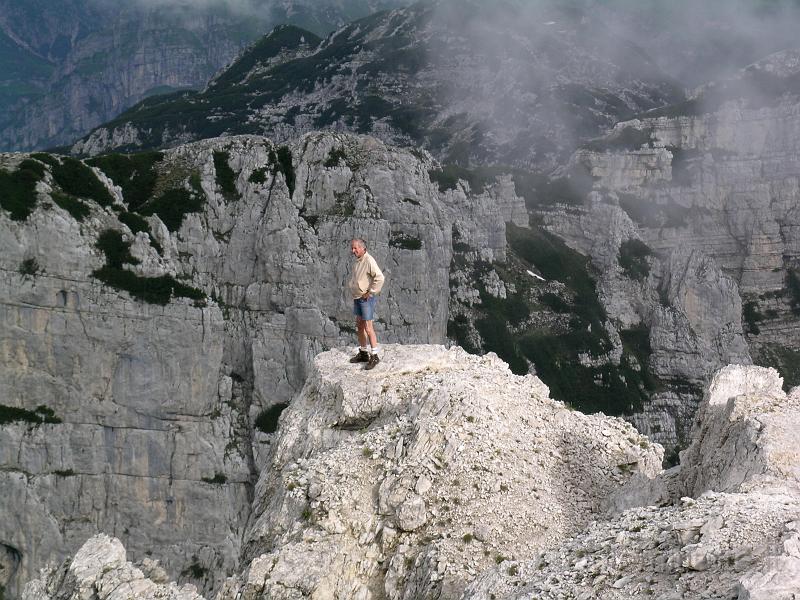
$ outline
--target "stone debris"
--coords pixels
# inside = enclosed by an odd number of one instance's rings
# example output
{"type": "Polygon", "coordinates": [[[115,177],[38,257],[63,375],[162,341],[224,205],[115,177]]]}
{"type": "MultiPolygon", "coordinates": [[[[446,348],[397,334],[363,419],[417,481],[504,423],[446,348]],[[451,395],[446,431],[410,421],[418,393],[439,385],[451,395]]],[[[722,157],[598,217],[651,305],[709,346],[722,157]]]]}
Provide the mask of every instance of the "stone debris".
{"type": "Polygon", "coordinates": [[[132,598],[174,600],[203,600],[193,584],[181,585],[163,582],[163,572],[154,561],[147,559],[142,566],[150,572],[147,577],[141,569],[127,561],[125,548],[119,540],[100,533],[88,540],[71,560],[66,561],[58,568],[43,570],[42,577],[29,583],[23,591],[22,600],[127,600],[132,598]]]}
{"type": "Polygon", "coordinates": [[[615,600],[634,598],[711,598],[795,600],[800,593],[800,454],[800,407],[796,390],[787,395],[782,389],[782,379],[775,370],[760,367],[727,365],[714,376],[699,409],[689,448],[681,453],[681,465],[654,478],[637,475],[613,495],[611,520],[593,522],[585,532],[522,564],[513,578],[501,569],[488,572],[471,585],[463,600],[576,598],[590,589],[588,598],[615,600]],[[612,513],[629,508],[615,518],[612,513]]]}
{"type": "MultiPolygon", "coordinates": [[[[367,373],[347,361],[349,354],[336,349],[318,355],[305,387],[281,416],[279,430],[256,488],[252,525],[245,531],[240,575],[229,578],[216,593],[218,600],[241,598],[314,598],[411,600],[424,597],[458,597],[475,577],[497,563],[513,571],[516,561],[556,547],[605,514],[608,496],[637,473],[652,478],[659,472],[663,452],[621,419],[579,413],[548,397],[547,388],[535,376],[517,377],[493,354],[480,357],[440,346],[388,346],[379,369],[367,373]]],[[[45,572],[44,578],[28,585],[30,600],[55,577],[45,572]]],[[[90,544],[110,543],[107,538],[96,538],[90,544]]]]}
{"type": "MultiPolygon", "coordinates": [[[[429,597],[468,600],[590,600],[667,599],[796,600],[800,589],[800,498],[797,475],[798,395],[782,393],[780,377],[770,368],[731,366],[719,371],[706,392],[690,445],[677,468],[660,471],[661,450],[620,419],[582,415],[547,397],[547,389],[535,376],[515,377],[494,355],[472,356],[457,348],[388,345],[382,366],[369,374],[346,362],[349,355],[336,349],[318,355],[306,386],[281,417],[278,435],[257,487],[253,522],[246,532],[240,574],[226,579],[215,600],[258,599],[414,600],[429,597]],[[727,445],[742,449],[741,463],[720,460],[727,445]],[[620,495],[629,495],[641,503],[624,508],[620,495]]],[[[24,600],[198,598],[191,586],[166,585],[154,561],[131,565],[119,540],[100,535],[88,541],[72,560],[45,572],[25,588],[24,600]]]]}

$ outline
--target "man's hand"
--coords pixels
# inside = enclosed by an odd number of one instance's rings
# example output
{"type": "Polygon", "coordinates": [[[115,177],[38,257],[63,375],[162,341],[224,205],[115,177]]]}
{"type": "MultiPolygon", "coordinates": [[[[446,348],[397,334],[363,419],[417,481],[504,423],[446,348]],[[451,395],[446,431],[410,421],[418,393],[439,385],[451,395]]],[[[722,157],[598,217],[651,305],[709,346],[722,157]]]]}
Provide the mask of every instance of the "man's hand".
{"type": "Polygon", "coordinates": [[[369,291],[368,291],[364,293],[361,298],[364,300],[368,300],[369,299],[371,295],[369,291]]]}

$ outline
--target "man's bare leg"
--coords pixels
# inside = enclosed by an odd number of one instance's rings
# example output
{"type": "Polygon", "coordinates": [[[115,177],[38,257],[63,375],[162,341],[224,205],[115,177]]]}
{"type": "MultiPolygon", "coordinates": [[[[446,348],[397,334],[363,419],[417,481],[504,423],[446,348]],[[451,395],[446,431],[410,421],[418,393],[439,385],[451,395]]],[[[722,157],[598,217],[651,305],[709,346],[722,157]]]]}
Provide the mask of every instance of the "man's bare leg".
{"type": "Polygon", "coordinates": [[[366,348],[368,341],[368,335],[366,331],[366,323],[369,323],[371,328],[371,322],[364,321],[361,317],[356,317],[356,321],[357,335],[359,343],[361,348],[366,348]]]}
{"type": "Polygon", "coordinates": [[[368,338],[370,345],[373,349],[373,352],[378,348],[378,344],[376,335],[374,329],[372,320],[367,321],[362,321],[364,324],[365,334],[365,338],[368,338]]]}

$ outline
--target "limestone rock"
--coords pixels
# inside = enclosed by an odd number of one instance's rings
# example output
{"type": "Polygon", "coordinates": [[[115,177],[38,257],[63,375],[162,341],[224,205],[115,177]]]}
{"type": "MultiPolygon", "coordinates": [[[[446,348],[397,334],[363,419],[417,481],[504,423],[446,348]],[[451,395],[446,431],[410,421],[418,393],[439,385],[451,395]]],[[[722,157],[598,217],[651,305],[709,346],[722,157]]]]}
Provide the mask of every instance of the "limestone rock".
{"type": "Polygon", "coordinates": [[[516,377],[495,356],[474,357],[457,348],[385,345],[383,362],[369,375],[348,363],[346,354],[336,350],[319,354],[304,390],[283,413],[269,469],[264,470],[256,488],[255,519],[246,536],[245,557],[250,569],[234,583],[229,580],[222,598],[241,593],[288,599],[299,593],[347,599],[372,590],[368,596],[410,600],[428,594],[456,597],[476,574],[498,560],[553,546],[605,510],[605,497],[636,472],[654,476],[659,469],[660,449],[643,441],[629,425],[618,419],[583,415],[547,398],[547,388],[533,376],[516,377]]]}
{"type": "Polygon", "coordinates": [[[126,551],[118,539],[101,534],[86,541],[73,558],[56,569],[43,571],[42,576],[26,585],[22,595],[22,600],[113,600],[158,598],[168,600],[203,600],[196,592],[195,586],[189,584],[179,587],[175,583],[159,584],[145,577],[142,572],[126,560],[126,551]]]}
{"type": "MultiPolygon", "coordinates": [[[[324,349],[354,342],[350,301],[343,289],[350,263],[348,239],[364,236],[389,280],[380,299],[377,326],[381,341],[442,342],[446,332],[452,224],[457,220],[471,243],[485,247],[484,260],[505,256],[505,221],[521,222],[526,210],[508,182],[489,187],[474,199],[466,189],[441,193],[427,173],[435,165],[428,155],[390,148],[373,138],[333,134],[312,134],[286,148],[293,171],[275,163],[276,145],[257,136],[207,140],[168,151],[153,170],[158,186],[201,190],[202,209],[186,215],[178,230],[170,230],[157,215],[146,217],[151,231],[133,233],[114,211],[87,200],[91,213],[81,222],[51,201],[55,184],[49,172],[40,184],[37,207],[25,221],[14,221],[0,209],[0,355],[0,394],[4,408],[52,411],[51,423],[13,421],[0,424],[0,583],[12,598],[39,569],[76,551],[86,539],[104,530],[122,540],[135,563],[153,550],[170,579],[186,577],[208,592],[234,571],[257,474],[269,455],[272,436],[255,425],[268,408],[287,402],[302,388],[313,356],[324,349]],[[169,276],[203,291],[204,301],[173,297],[166,305],[144,303],[92,276],[106,261],[95,242],[106,228],[120,232],[141,264],[125,268],[139,277],[169,276]],[[216,174],[215,155],[224,156],[233,174],[235,193],[222,191],[216,174]],[[19,272],[24,260],[34,257],[39,269],[32,275],[19,272]],[[333,166],[328,160],[332,153],[345,158],[333,166]]],[[[15,169],[23,156],[0,155],[1,167],[15,169]]],[[[117,185],[111,191],[119,210],[128,202],[117,185]]]]}
{"type": "Polygon", "coordinates": [[[774,370],[750,366],[727,366],[717,373],[707,390],[693,430],[693,444],[681,456],[681,465],[654,478],[637,475],[613,494],[610,504],[618,509],[638,505],[619,514],[612,510],[608,521],[591,523],[586,530],[555,548],[508,569],[501,568],[488,571],[467,588],[462,600],[526,598],[607,598],[615,600],[646,597],[673,598],[692,597],[793,598],[800,589],[797,520],[800,509],[798,475],[797,432],[800,413],[796,400],[782,392],[781,379],[774,370]]]}

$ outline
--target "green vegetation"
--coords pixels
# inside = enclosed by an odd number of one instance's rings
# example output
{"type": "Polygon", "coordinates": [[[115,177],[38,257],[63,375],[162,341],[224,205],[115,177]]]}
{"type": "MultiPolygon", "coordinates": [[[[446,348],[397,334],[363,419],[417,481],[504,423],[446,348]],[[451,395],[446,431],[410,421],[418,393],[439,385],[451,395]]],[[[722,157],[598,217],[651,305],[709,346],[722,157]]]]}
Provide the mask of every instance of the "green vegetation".
{"type": "Polygon", "coordinates": [[[760,351],[756,361],[757,364],[774,368],[780,373],[784,380],[784,389],[788,390],[792,387],[800,385],[800,350],[776,344],[766,344],[760,351]]]}
{"type": "Polygon", "coordinates": [[[130,211],[136,211],[152,197],[158,176],[155,166],[163,160],[164,155],[160,152],[144,152],[130,155],[118,154],[110,154],[87,160],[87,163],[100,169],[117,185],[121,187],[124,199],[130,211]]]}
{"type": "Polygon", "coordinates": [[[277,431],[279,418],[285,408],[289,405],[285,403],[279,403],[269,407],[261,412],[256,419],[254,424],[255,428],[264,433],[273,433],[277,431]]]}
{"type": "Polygon", "coordinates": [[[690,215],[699,211],[696,209],[691,209],[676,203],[671,198],[665,203],[657,203],[651,202],[646,198],[642,198],[629,194],[619,194],[619,205],[633,221],[645,227],[657,229],[665,227],[674,228],[687,226],[690,215]]]}
{"type": "Polygon", "coordinates": [[[265,183],[267,178],[266,177],[267,169],[264,167],[260,168],[254,169],[248,179],[250,183],[261,185],[265,183]]]}
{"type": "Polygon", "coordinates": [[[166,305],[174,297],[185,297],[193,300],[197,303],[204,303],[205,295],[202,291],[177,281],[170,275],[166,275],[155,277],[143,277],[123,268],[124,264],[137,265],[139,261],[130,254],[130,242],[125,242],[120,232],[111,229],[102,231],[95,246],[104,253],[106,258],[106,265],[94,271],[92,275],[104,283],[116,289],[128,292],[133,298],[146,302],[162,305],[166,305]]]}
{"type": "Polygon", "coordinates": [[[341,164],[346,164],[346,158],[347,154],[344,148],[332,148],[329,153],[326,159],[323,163],[323,166],[327,168],[337,167],[341,164]]]}
{"type": "Polygon", "coordinates": [[[12,220],[23,221],[33,212],[37,199],[36,185],[44,177],[44,168],[42,164],[33,160],[27,159],[22,161],[16,171],[10,172],[0,169],[0,207],[9,212],[12,220]]]}
{"type": "Polygon", "coordinates": [[[402,232],[391,232],[390,236],[389,245],[395,247],[407,250],[420,250],[422,247],[422,242],[417,238],[408,235],[402,232]]]}
{"type": "Polygon", "coordinates": [[[466,351],[473,354],[477,354],[481,351],[471,343],[469,338],[470,328],[470,322],[464,314],[456,316],[452,319],[448,321],[447,328],[447,337],[456,341],[456,343],[466,351]]]}
{"type": "Polygon", "coordinates": [[[760,334],[760,329],[757,323],[764,320],[764,315],[759,310],[758,303],[755,301],[747,301],[743,307],[743,316],[745,323],[745,332],[751,335],[756,335],[760,334]]]}
{"type": "Polygon", "coordinates": [[[224,198],[228,201],[235,201],[241,199],[235,185],[236,175],[229,165],[229,152],[213,151],[213,160],[215,168],[215,181],[222,191],[224,198]]]}
{"type": "Polygon", "coordinates": [[[184,577],[190,577],[196,580],[203,579],[206,575],[208,571],[205,567],[201,566],[196,555],[191,558],[193,562],[186,568],[180,573],[184,577]]]}
{"type": "Polygon", "coordinates": [[[622,243],[619,248],[618,255],[618,262],[626,277],[636,281],[642,282],[646,280],[649,275],[650,269],[647,259],[652,253],[651,249],[643,242],[637,239],[629,239],[622,243]]]}
{"type": "Polygon", "coordinates": [[[295,173],[292,161],[292,154],[290,150],[287,146],[282,146],[278,148],[277,153],[276,170],[283,174],[288,188],[290,197],[294,194],[295,184],[295,173]]]}
{"type": "Polygon", "coordinates": [[[90,214],[90,209],[88,205],[75,197],[56,191],[54,191],[51,196],[56,205],[68,212],[76,221],[81,222],[90,214]]]}
{"type": "Polygon", "coordinates": [[[53,410],[43,405],[38,406],[35,410],[31,411],[26,409],[8,406],[0,404],[0,425],[17,422],[21,422],[30,423],[34,425],[62,423],[62,420],[56,416],[53,410]]]}
{"type": "Polygon", "coordinates": [[[795,269],[787,269],[786,284],[790,297],[791,313],[796,316],[800,316],[800,279],[795,269]]]}
{"type": "Polygon", "coordinates": [[[628,126],[616,131],[609,135],[587,143],[583,147],[589,150],[597,152],[620,151],[635,151],[641,149],[643,145],[652,149],[652,129],[640,129],[628,126]]]}
{"type": "Polygon", "coordinates": [[[227,483],[227,478],[224,474],[220,473],[215,473],[214,477],[202,477],[201,480],[206,483],[219,485],[227,483]]]}
{"type": "Polygon", "coordinates": [[[524,229],[510,224],[507,228],[507,237],[512,250],[520,257],[537,268],[545,279],[562,281],[574,293],[573,305],[576,315],[597,332],[603,331],[602,324],[606,319],[606,314],[597,296],[595,283],[588,271],[588,259],[580,254],[570,249],[556,236],[538,228],[524,229]]]}
{"type": "Polygon", "coordinates": [[[287,49],[293,49],[299,47],[303,40],[311,47],[318,45],[322,40],[314,34],[301,28],[289,25],[281,25],[274,29],[245,51],[235,63],[221,74],[209,86],[218,89],[242,83],[250,72],[259,64],[267,62],[287,49]]]}
{"type": "Polygon", "coordinates": [[[195,190],[191,191],[184,189],[171,189],[164,192],[155,199],[142,206],[138,212],[145,216],[157,215],[170,231],[179,231],[185,216],[190,213],[201,212],[204,202],[204,196],[195,190]]]}
{"type": "Polygon", "coordinates": [[[588,171],[583,167],[575,165],[566,175],[552,179],[546,176],[518,169],[512,172],[516,195],[525,198],[526,206],[530,209],[536,209],[542,206],[552,206],[558,204],[574,206],[582,206],[588,194],[593,189],[594,179],[588,171]]]}
{"type": "Polygon", "coordinates": [[[95,246],[102,251],[106,258],[106,266],[114,268],[121,268],[125,263],[134,265],[139,263],[138,259],[134,258],[130,253],[130,242],[125,242],[121,232],[109,229],[104,231],[99,235],[95,246]]]}
{"type": "Polygon", "coordinates": [[[54,181],[64,193],[75,197],[93,200],[102,206],[111,206],[113,202],[113,197],[105,186],[96,176],[92,169],[77,159],[64,156],[61,161],[51,163],[51,169],[54,181]]]}
{"type": "Polygon", "coordinates": [[[481,167],[472,169],[468,169],[454,164],[442,165],[441,169],[433,169],[429,170],[429,177],[432,182],[437,183],[440,192],[444,192],[451,189],[456,189],[459,180],[465,180],[469,185],[470,191],[477,194],[483,193],[487,185],[493,183],[498,175],[504,173],[505,169],[494,167],[481,167]]]}
{"type": "Polygon", "coordinates": [[[34,258],[27,258],[22,261],[18,270],[21,275],[26,276],[33,276],[37,274],[40,268],[38,261],[34,258]]]}
{"type": "MultiPolygon", "coordinates": [[[[564,292],[537,294],[534,290],[539,287],[506,271],[507,266],[493,265],[503,281],[513,278],[516,292],[507,291],[507,298],[496,298],[479,286],[481,304],[472,309],[475,328],[466,314],[457,315],[448,324],[448,335],[470,352],[494,351],[518,374],[526,374],[532,362],[538,376],[549,386],[553,397],[566,401],[584,412],[602,411],[608,414],[629,414],[639,409],[652,392],[659,389],[660,383],[652,378],[648,370],[650,357],[649,330],[645,327],[621,331],[623,353],[619,366],[602,357],[613,347],[603,325],[607,317],[599,301],[587,258],[570,249],[558,238],[539,228],[523,229],[509,224],[506,231],[510,249],[508,265],[517,270],[536,269],[547,279],[561,281],[565,287],[564,292]],[[543,304],[558,313],[571,315],[568,325],[546,326],[529,324],[531,314],[542,309],[543,304]],[[476,332],[481,336],[482,348],[471,347],[476,332]],[[580,355],[602,359],[595,365],[581,360],[580,355]]],[[[479,264],[472,280],[480,281],[480,269],[490,268],[479,264]]]]}
{"type": "Polygon", "coordinates": [[[118,219],[130,229],[132,233],[147,232],[149,235],[150,231],[149,225],[146,220],[137,214],[131,212],[123,211],[118,214],[118,219]]]}

